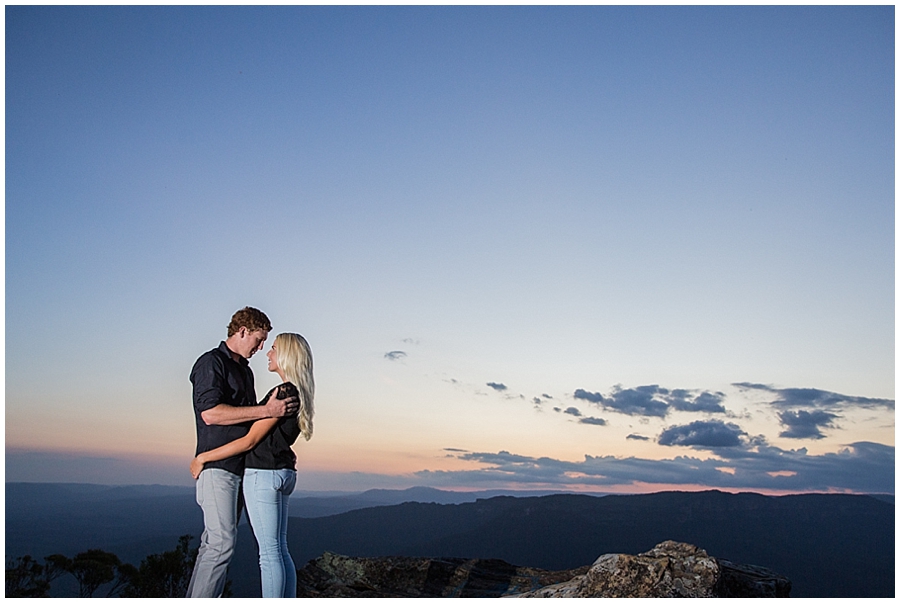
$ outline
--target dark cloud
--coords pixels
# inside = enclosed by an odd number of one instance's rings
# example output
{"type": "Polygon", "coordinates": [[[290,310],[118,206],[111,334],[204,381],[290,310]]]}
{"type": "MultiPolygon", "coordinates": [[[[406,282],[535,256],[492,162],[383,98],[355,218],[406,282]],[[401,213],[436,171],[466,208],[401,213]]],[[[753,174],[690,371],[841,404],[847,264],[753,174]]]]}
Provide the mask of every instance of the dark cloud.
{"type": "Polygon", "coordinates": [[[486,385],[497,391],[504,391],[508,389],[506,385],[501,383],[489,382],[486,385]]]}
{"type": "Polygon", "coordinates": [[[582,424],[605,426],[608,422],[604,419],[595,417],[581,417],[578,422],[582,424]]]}
{"type": "Polygon", "coordinates": [[[581,389],[577,389],[574,393],[574,398],[586,400],[593,403],[602,404],[605,399],[601,394],[589,392],[585,390],[581,389]]]}
{"type": "Polygon", "coordinates": [[[741,446],[745,443],[740,437],[748,435],[738,425],[731,423],[726,423],[716,420],[710,421],[696,421],[687,425],[673,426],[664,430],[658,438],[658,443],[667,446],[689,446],[701,448],[712,448],[741,446]]]}
{"type": "Polygon", "coordinates": [[[643,441],[649,441],[650,439],[649,437],[636,434],[629,434],[626,438],[626,439],[643,441]]]}
{"type": "Polygon", "coordinates": [[[826,436],[820,432],[819,427],[834,428],[833,421],[840,416],[821,410],[808,411],[804,410],[792,411],[788,410],[778,414],[779,420],[786,430],[780,433],[780,437],[802,439],[800,438],[820,439],[826,436]]]}
{"type": "Polygon", "coordinates": [[[603,407],[629,415],[664,417],[668,411],[668,403],[660,398],[660,394],[665,394],[669,392],[656,385],[649,385],[628,389],[614,388],[613,392],[601,402],[603,407]]]}
{"type": "Polygon", "coordinates": [[[601,487],[639,483],[667,485],[698,485],[713,488],[756,489],[793,491],[814,491],[847,490],[855,492],[894,493],[894,447],[870,442],[857,442],[836,453],[809,455],[806,450],[783,450],[754,440],[747,446],[715,448],[716,458],[703,459],[681,456],[671,459],[657,460],[608,456],[602,457],[586,456],[582,463],[516,455],[504,451],[497,453],[464,453],[456,457],[479,464],[476,469],[459,471],[425,471],[415,474],[423,483],[435,486],[530,487],[566,486],[601,487]]]}
{"type": "Polygon", "coordinates": [[[581,412],[578,408],[574,407],[569,407],[562,411],[566,414],[569,414],[578,417],[582,416],[581,412]]]}
{"type": "Polygon", "coordinates": [[[574,398],[584,400],[623,414],[650,417],[664,417],[672,410],[690,412],[725,413],[724,400],[725,394],[718,392],[679,389],[671,390],[654,385],[647,385],[626,389],[616,386],[609,395],[578,389],[573,394],[574,398]]]}
{"type": "Polygon", "coordinates": [[[550,395],[545,393],[541,395],[543,396],[542,397],[546,399],[552,399],[554,398],[550,395]]]}
{"type": "Polygon", "coordinates": [[[702,392],[698,395],[694,395],[687,390],[679,389],[672,391],[668,398],[669,405],[672,409],[681,411],[690,412],[725,413],[726,411],[722,403],[725,397],[724,393],[718,392],[710,392],[706,391],[702,392]]]}
{"type": "Polygon", "coordinates": [[[389,360],[393,361],[401,359],[407,356],[406,352],[402,351],[391,351],[384,354],[384,357],[389,360]]]}
{"type": "Polygon", "coordinates": [[[732,384],[739,389],[762,391],[774,394],[775,399],[770,402],[775,406],[785,408],[843,408],[850,407],[873,408],[884,408],[893,409],[895,405],[894,400],[851,396],[810,388],[777,388],[767,385],[742,382],[732,384]]]}

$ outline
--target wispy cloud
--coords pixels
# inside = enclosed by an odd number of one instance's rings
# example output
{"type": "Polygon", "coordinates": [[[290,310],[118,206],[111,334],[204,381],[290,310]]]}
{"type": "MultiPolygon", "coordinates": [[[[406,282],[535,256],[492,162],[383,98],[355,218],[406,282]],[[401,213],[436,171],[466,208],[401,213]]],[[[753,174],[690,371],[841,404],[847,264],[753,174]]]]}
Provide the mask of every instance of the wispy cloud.
{"type": "Polygon", "coordinates": [[[849,396],[823,390],[808,388],[778,388],[768,385],[743,382],[732,384],[737,388],[745,390],[751,390],[767,392],[775,397],[770,403],[776,407],[789,408],[813,408],[828,409],[854,407],[867,408],[882,408],[893,409],[895,405],[895,400],[849,396]]]}
{"type": "Polygon", "coordinates": [[[407,357],[407,352],[396,350],[398,351],[391,351],[384,354],[385,358],[391,361],[395,361],[407,357]]]}
{"type": "Polygon", "coordinates": [[[814,491],[894,492],[894,447],[870,442],[856,442],[836,453],[809,455],[805,449],[785,450],[754,440],[753,445],[716,448],[716,457],[706,459],[684,456],[661,460],[586,456],[582,462],[563,461],[546,457],[529,457],[502,451],[498,453],[464,453],[456,457],[477,464],[477,469],[456,471],[422,471],[415,475],[431,485],[442,486],[484,485],[583,486],[599,487],[640,483],[667,485],[694,484],[720,488],[814,491]]]}
{"type": "Polygon", "coordinates": [[[788,411],[778,413],[779,420],[787,429],[780,433],[780,437],[802,439],[802,438],[819,439],[826,437],[819,429],[821,427],[830,428],[834,427],[833,421],[840,416],[821,410],[808,411],[804,410],[788,411]]]}

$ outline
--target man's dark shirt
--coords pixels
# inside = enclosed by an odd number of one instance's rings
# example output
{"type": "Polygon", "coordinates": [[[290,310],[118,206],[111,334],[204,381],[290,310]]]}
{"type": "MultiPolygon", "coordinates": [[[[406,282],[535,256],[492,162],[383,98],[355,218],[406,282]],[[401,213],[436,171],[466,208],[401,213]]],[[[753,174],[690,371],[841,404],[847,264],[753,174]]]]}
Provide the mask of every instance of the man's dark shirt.
{"type": "MultiPolygon", "coordinates": [[[[252,422],[226,426],[216,425],[206,425],[202,418],[201,413],[223,403],[235,406],[251,406],[256,404],[256,398],[253,374],[246,359],[234,360],[230,351],[223,340],[218,347],[204,354],[196,361],[191,373],[190,379],[193,386],[193,402],[197,432],[197,443],[196,454],[214,449],[246,435],[252,422]]],[[[204,468],[220,468],[241,476],[244,468],[244,454],[222,460],[206,463],[204,468]]]]}

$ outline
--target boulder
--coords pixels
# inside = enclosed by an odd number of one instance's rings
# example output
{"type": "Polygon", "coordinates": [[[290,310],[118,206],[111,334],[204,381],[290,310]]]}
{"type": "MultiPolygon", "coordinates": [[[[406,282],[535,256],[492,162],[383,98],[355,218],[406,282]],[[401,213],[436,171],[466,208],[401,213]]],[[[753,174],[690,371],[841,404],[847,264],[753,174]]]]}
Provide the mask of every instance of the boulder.
{"type": "Polygon", "coordinates": [[[498,559],[391,557],[357,558],[327,552],[298,571],[298,597],[536,597],[544,598],[569,597],[788,597],[792,586],[788,579],[761,567],[735,564],[708,556],[704,550],[690,544],[667,541],[640,555],[604,554],[593,565],[569,570],[551,571],[513,565],[498,559]]]}
{"type": "Polygon", "coordinates": [[[647,552],[638,555],[606,554],[599,557],[586,573],[563,583],[548,586],[514,596],[547,598],[566,597],[782,597],[789,597],[791,585],[788,579],[761,567],[735,564],[708,556],[706,551],[690,544],[671,541],[665,541],[647,552]]]}

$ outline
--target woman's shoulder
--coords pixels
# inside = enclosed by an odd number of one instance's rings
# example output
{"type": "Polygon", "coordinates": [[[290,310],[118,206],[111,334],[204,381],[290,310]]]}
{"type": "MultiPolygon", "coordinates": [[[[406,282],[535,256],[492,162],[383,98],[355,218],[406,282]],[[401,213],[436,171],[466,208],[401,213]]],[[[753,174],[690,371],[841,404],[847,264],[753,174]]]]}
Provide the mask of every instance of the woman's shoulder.
{"type": "Polygon", "coordinates": [[[299,396],[299,391],[295,385],[292,382],[288,381],[277,386],[279,389],[277,396],[278,399],[282,399],[293,396],[299,396]]]}

